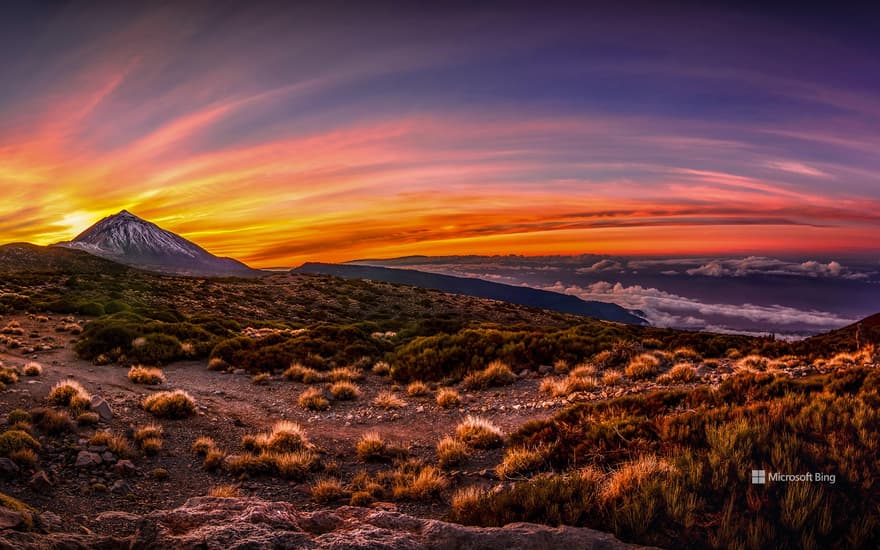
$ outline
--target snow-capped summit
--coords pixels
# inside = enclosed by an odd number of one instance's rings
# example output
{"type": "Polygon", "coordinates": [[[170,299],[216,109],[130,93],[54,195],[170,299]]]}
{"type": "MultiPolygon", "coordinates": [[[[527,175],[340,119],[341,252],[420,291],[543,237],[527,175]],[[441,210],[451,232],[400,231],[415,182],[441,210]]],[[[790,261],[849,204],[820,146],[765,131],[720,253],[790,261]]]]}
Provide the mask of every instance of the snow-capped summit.
{"type": "Polygon", "coordinates": [[[55,246],[81,250],[105,258],[136,267],[168,273],[209,276],[228,275],[247,275],[256,273],[244,264],[233,259],[216,257],[197,245],[123,209],[117,214],[104,218],[83,232],[71,241],[59,243],[55,246]]]}

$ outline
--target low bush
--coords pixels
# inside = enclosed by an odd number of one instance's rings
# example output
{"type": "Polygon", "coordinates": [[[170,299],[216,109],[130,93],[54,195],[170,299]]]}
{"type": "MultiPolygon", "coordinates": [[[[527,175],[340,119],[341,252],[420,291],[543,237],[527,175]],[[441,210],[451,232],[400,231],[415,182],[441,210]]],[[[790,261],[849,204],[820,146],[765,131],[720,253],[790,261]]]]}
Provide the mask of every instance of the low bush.
{"type": "Polygon", "coordinates": [[[459,393],[454,388],[442,388],[437,391],[436,400],[437,404],[442,408],[447,409],[453,408],[459,405],[461,401],[459,393]]]}
{"type": "Polygon", "coordinates": [[[136,365],[131,367],[128,373],[128,379],[132,382],[137,384],[152,385],[157,385],[163,383],[165,380],[165,374],[159,369],[136,365]]]}
{"type": "Polygon", "coordinates": [[[196,414],[196,404],[194,399],[185,391],[178,389],[176,390],[159,392],[146,397],[142,402],[142,407],[148,412],[160,418],[179,419],[187,418],[196,414]]]}
{"type": "Polygon", "coordinates": [[[489,448],[501,446],[504,438],[502,431],[489,420],[468,415],[456,428],[456,437],[468,445],[475,448],[489,448]]]}
{"type": "Polygon", "coordinates": [[[298,399],[299,406],[305,409],[315,411],[321,411],[329,409],[330,405],[329,400],[324,396],[324,392],[321,388],[315,387],[310,387],[301,393],[298,399]]]}
{"type": "Polygon", "coordinates": [[[402,399],[398,397],[393,393],[388,391],[381,391],[373,401],[373,405],[379,408],[390,410],[398,409],[406,406],[406,402],[402,399]]]}
{"type": "Polygon", "coordinates": [[[503,386],[515,382],[517,378],[508,365],[500,361],[493,361],[484,369],[470,373],[464,378],[463,383],[464,387],[468,389],[486,389],[490,387],[503,386]]]}

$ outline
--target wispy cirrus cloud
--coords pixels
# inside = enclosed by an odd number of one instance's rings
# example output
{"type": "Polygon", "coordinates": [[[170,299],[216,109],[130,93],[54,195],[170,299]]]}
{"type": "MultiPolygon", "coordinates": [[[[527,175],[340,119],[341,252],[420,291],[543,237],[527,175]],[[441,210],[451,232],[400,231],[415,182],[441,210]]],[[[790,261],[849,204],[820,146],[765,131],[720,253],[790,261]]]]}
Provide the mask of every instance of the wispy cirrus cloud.
{"type": "MultiPolygon", "coordinates": [[[[531,14],[475,7],[465,15],[441,9],[428,20],[417,13],[344,12],[287,8],[173,5],[101,10],[75,1],[54,7],[42,18],[4,27],[0,47],[19,53],[0,69],[0,152],[0,215],[15,222],[0,225],[0,240],[31,240],[43,244],[68,239],[102,216],[126,207],[212,250],[262,266],[374,256],[503,252],[530,254],[623,253],[775,253],[783,251],[874,252],[880,230],[880,161],[865,144],[880,143],[873,96],[842,79],[817,78],[812,66],[757,55],[749,64],[729,55],[734,43],[724,21],[696,12],[693,18],[718,31],[709,42],[690,33],[691,24],[664,30],[614,13],[541,14],[558,25],[536,25],[531,14]],[[629,48],[634,36],[653,46],[657,55],[629,48]],[[733,92],[730,82],[746,84],[733,92]]],[[[841,46],[823,42],[822,53],[873,65],[841,46]]],[[[581,269],[614,270],[614,264],[592,264],[581,269]]]]}

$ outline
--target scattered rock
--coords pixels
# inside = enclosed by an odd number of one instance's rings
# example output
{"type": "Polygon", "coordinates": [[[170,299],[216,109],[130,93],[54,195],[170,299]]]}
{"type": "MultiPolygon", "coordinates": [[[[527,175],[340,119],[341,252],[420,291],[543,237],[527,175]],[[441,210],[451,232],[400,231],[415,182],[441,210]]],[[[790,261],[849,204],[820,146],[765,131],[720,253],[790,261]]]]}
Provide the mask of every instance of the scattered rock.
{"type": "Polygon", "coordinates": [[[129,460],[124,459],[117,462],[114,467],[115,472],[119,475],[123,477],[134,477],[138,472],[138,470],[133,463],[129,460]]]}
{"type": "Polygon", "coordinates": [[[19,466],[13,461],[7,458],[3,457],[0,460],[0,476],[5,478],[17,476],[19,474],[20,470],[19,466]]]}
{"type": "Polygon", "coordinates": [[[0,529],[13,529],[19,527],[24,522],[24,518],[21,513],[0,506],[0,529]]]}
{"type": "Polygon", "coordinates": [[[539,374],[544,375],[549,374],[553,369],[553,367],[549,365],[539,365],[538,370],[539,374]]]}
{"type": "Polygon", "coordinates": [[[117,494],[127,494],[132,492],[131,485],[127,481],[123,480],[116,480],[112,485],[110,489],[111,492],[117,494]]]}
{"type": "Polygon", "coordinates": [[[97,466],[101,464],[102,460],[101,456],[94,452],[88,451],[79,451],[75,464],[76,468],[89,468],[97,466]]]}
{"type": "Polygon", "coordinates": [[[42,494],[49,492],[53,485],[45,472],[41,470],[32,475],[28,483],[29,488],[35,492],[35,493],[42,494]]]}
{"type": "Polygon", "coordinates": [[[109,404],[106,400],[99,396],[96,395],[92,397],[90,405],[92,410],[98,414],[102,420],[107,421],[111,420],[114,415],[112,410],[109,404]]]}

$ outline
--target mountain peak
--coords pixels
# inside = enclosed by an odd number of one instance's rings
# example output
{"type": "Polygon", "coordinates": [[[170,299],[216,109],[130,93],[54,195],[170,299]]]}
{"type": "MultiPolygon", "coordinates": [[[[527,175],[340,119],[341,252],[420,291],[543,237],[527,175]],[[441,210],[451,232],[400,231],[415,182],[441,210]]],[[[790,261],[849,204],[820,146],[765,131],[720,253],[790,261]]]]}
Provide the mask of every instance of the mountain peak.
{"type": "Polygon", "coordinates": [[[256,273],[245,265],[233,259],[216,257],[194,243],[172,232],[166,230],[123,209],[119,213],[105,217],[70,241],[59,243],[55,246],[77,249],[124,264],[160,272],[193,275],[246,275],[256,273]]]}

